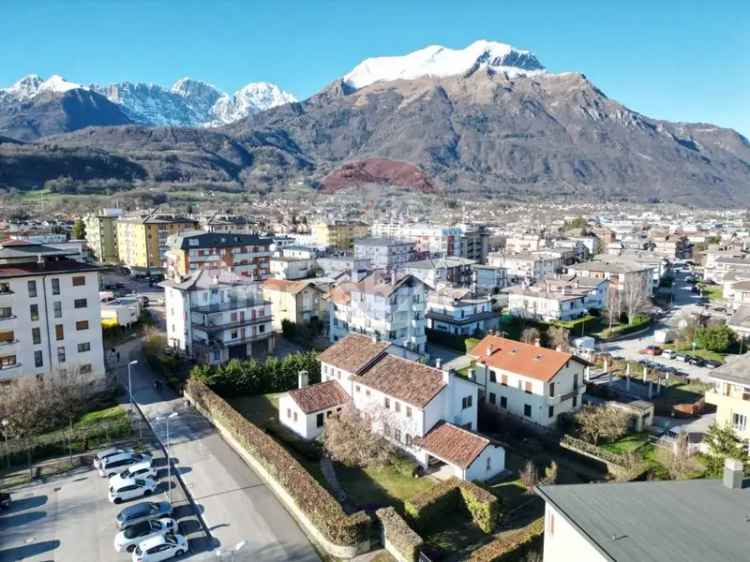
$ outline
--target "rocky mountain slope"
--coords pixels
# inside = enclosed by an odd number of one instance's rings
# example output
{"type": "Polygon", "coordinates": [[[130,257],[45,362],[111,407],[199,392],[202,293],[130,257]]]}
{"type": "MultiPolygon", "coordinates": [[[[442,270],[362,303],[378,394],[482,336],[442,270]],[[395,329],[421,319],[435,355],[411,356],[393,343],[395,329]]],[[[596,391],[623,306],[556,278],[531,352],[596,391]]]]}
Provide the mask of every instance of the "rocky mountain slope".
{"type": "MultiPolygon", "coordinates": [[[[45,139],[38,151],[54,158],[56,149],[84,151],[92,147],[137,166],[151,181],[234,182],[248,187],[281,186],[294,179],[306,178],[327,191],[354,189],[363,184],[386,184],[423,191],[447,191],[461,198],[482,195],[518,198],[539,196],[584,199],[660,200],[713,206],[750,204],[750,142],[734,131],[706,124],[671,123],[644,116],[607,97],[581,73],[549,74],[532,54],[501,44],[478,41],[460,52],[433,46],[403,57],[369,59],[310,99],[267,109],[218,129],[150,129],[138,126],[93,128],[45,139]]],[[[41,172],[36,180],[25,176],[26,185],[41,184],[47,175],[41,172]]],[[[0,164],[10,147],[0,143],[0,164]]]]}

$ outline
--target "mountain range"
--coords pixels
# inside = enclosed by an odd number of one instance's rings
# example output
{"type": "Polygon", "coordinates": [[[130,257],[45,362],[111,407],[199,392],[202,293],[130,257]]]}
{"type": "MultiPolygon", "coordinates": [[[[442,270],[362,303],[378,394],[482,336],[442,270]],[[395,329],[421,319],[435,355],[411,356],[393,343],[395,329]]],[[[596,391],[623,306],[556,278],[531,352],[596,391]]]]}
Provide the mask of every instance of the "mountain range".
{"type": "MultiPolygon", "coordinates": [[[[556,197],[578,200],[666,201],[709,206],[750,205],[750,141],[733,130],[702,123],[674,123],[647,117],[608,97],[581,73],[550,73],[533,54],[498,42],[478,41],[460,50],[433,45],[403,56],[370,58],[301,103],[268,88],[252,89],[252,104],[243,105],[244,96],[223,97],[206,84],[185,80],[154,94],[145,85],[69,88],[59,79],[54,94],[34,82],[7,89],[35,93],[31,100],[46,99],[51,115],[66,104],[82,115],[58,133],[41,116],[39,104],[15,111],[17,120],[33,115],[35,142],[23,144],[0,141],[0,184],[32,189],[64,173],[74,180],[101,180],[198,183],[229,182],[249,188],[282,186],[301,179],[326,193],[371,184],[386,184],[417,191],[450,193],[460,197],[556,197]],[[164,111],[154,100],[164,93],[189,100],[184,113],[164,111]],[[100,112],[108,119],[95,119],[86,111],[100,112]],[[187,124],[191,127],[153,127],[165,124],[187,124]],[[76,165],[61,165],[59,159],[68,159],[76,165]]],[[[0,118],[0,135],[25,140],[10,127],[0,118]]],[[[0,92],[0,116],[5,103],[0,92]]]]}

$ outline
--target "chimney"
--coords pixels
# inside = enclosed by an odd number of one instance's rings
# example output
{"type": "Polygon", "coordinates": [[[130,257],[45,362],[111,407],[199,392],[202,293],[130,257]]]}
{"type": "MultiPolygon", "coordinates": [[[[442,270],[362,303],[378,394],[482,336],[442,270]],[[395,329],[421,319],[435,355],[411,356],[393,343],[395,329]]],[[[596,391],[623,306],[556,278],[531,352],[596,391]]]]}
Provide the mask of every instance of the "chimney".
{"type": "Polygon", "coordinates": [[[744,473],[743,464],[740,460],[732,458],[726,458],[724,464],[723,483],[725,487],[732,489],[740,489],[743,487],[744,473]]]}
{"type": "Polygon", "coordinates": [[[441,367],[441,358],[439,357],[435,359],[435,365],[437,369],[440,369],[441,367]]]}
{"type": "Polygon", "coordinates": [[[541,347],[541,339],[539,338],[535,338],[534,343],[535,346],[537,347],[541,347]]]}
{"type": "Polygon", "coordinates": [[[555,348],[555,351],[560,352],[564,351],[563,350],[561,345],[557,345],[555,348]]]}
{"type": "Polygon", "coordinates": [[[307,386],[308,386],[309,380],[309,375],[307,370],[300,370],[298,374],[298,388],[303,388],[307,386]]]}
{"type": "Polygon", "coordinates": [[[449,384],[451,383],[451,379],[456,375],[452,369],[443,369],[442,371],[444,383],[449,384]]]}
{"type": "Polygon", "coordinates": [[[469,369],[468,372],[468,380],[473,382],[474,380],[475,382],[475,373],[474,369],[469,369]]]}
{"type": "Polygon", "coordinates": [[[487,357],[491,356],[494,350],[493,349],[493,344],[491,343],[487,345],[486,354],[487,357]]]}

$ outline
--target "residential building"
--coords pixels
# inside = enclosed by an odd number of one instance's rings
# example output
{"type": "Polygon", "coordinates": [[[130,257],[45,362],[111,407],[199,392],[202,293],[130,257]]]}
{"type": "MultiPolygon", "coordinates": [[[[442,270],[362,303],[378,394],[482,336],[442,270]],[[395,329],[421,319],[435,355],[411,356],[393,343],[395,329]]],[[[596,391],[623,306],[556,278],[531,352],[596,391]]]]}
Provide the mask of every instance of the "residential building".
{"type": "Polygon", "coordinates": [[[338,221],[324,222],[313,224],[311,228],[311,233],[316,243],[322,246],[345,251],[352,250],[354,240],[367,237],[369,234],[370,227],[365,223],[357,221],[338,221]]]}
{"type": "Polygon", "coordinates": [[[370,262],[366,259],[357,259],[350,256],[340,256],[336,257],[322,257],[317,259],[317,264],[322,270],[325,276],[335,278],[344,273],[348,273],[359,279],[365,276],[370,271],[370,262]]]}
{"type": "Polygon", "coordinates": [[[151,213],[147,215],[136,215],[119,218],[116,223],[117,233],[117,244],[119,260],[127,266],[150,270],[163,268],[168,248],[167,243],[169,236],[188,230],[195,230],[199,227],[196,220],[189,218],[172,215],[151,213]]]}
{"type": "Polygon", "coordinates": [[[0,243],[0,383],[28,376],[35,376],[40,379],[65,373],[78,375],[100,385],[105,379],[105,371],[100,314],[99,287],[99,268],[70,259],[67,252],[39,244],[18,240],[5,240],[0,243]]]}
{"type": "Polygon", "coordinates": [[[594,261],[600,261],[608,263],[621,263],[627,266],[639,266],[651,269],[651,284],[653,293],[660,285],[662,280],[667,276],[671,269],[670,262],[664,257],[653,252],[637,250],[626,250],[617,255],[600,255],[594,257],[594,261]]]}
{"type": "Polygon", "coordinates": [[[671,260],[678,259],[687,259],[691,257],[692,253],[692,246],[685,235],[670,233],[662,233],[651,233],[649,237],[652,247],[652,251],[671,260]]]}
{"type": "Polygon", "coordinates": [[[315,258],[276,257],[270,259],[270,273],[272,278],[283,280],[298,280],[313,277],[317,266],[315,258]]]}
{"type": "Polygon", "coordinates": [[[477,384],[454,375],[456,374],[386,353],[389,345],[355,333],[339,341],[320,355],[322,383],[307,387],[304,372],[300,378],[300,387],[282,396],[279,401],[280,422],[307,439],[315,438],[324,430],[326,419],[346,407],[351,408],[371,421],[371,430],[382,435],[406,453],[413,456],[424,469],[439,470],[445,474],[467,480],[483,480],[491,478],[505,469],[505,451],[501,446],[476,433],[478,393],[477,384]]]}
{"type": "Polygon", "coordinates": [[[542,250],[546,248],[548,244],[547,239],[543,236],[537,233],[525,233],[507,237],[505,243],[505,252],[510,254],[525,253],[542,250]]]}
{"type": "Polygon", "coordinates": [[[739,356],[728,356],[726,363],[710,372],[710,376],[715,385],[713,390],[708,391],[705,396],[706,402],[717,406],[716,419],[717,424],[731,426],[739,438],[750,444],[750,352],[739,356]]]}
{"type": "Polygon", "coordinates": [[[119,258],[116,222],[122,214],[122,210],[113,208],[105,208],[94,214],[89,215],[84,218],[86,230],[86,240],[89,247],[93,253],[96,260],[101,263],[115,263],[119,258]]]}
{"type": "Polygon", "coordinates": [[[354,241],[354,259],[369,260],[371,268],[388,269],[392,269],[397,268],[413,260],[415,255],[415,243],[411,241],[393,239],[389,238],[365,238],[354,241]]]}
{"type": "Polygon", "coordinates": [[[250,219],[240,216],[214,213],[199,217],[200,228],[207,232],[241,233],[248,234],[252,234],[257,226],[256,222],[250,219]]]}
{"type": "Polygon", "coordinates": [[[488,262],[490,266],[503,267],[506,269],[509,282],[516,283],[525,280],[539,280],[547,276],[552,275],[560,271],[562,263],[559,254],[541,251],[534,252],[513,254],[501,253],[492,253],[488,255],[488,262]]]}
{"type": "Polygon", "coordinates": [[[744,479],[742,462],[732,459],[726,459],[723,480],[707,479],[593,484],[547,485],[538,486],[537,493],[545,502],[543,562],[567,562],[573,559],[577,562],[663,562],[670,559],[691,562],[747,560],[748,555],[747,508],[750,503],[750,487],[744,479]]]}
{"type": "Polygon", "coordinates": [[[558,276],[547,278],[533,285],[525,284],[508,288],[504,290],[508,295],[508,307],[511,314],[518,317],[543,321],[561,320],[566,321],[575,319],[586,315],[592,310],[600,311],[607,307],[607,299],[608,281],[604,279],[584,277],[573,275],[558,276]]]}
{"type": "Polygon", "coordinates": [[[217,231],[213,232],[197,231],[185,231],[170,236],[167,241],[168,249],[165,254],[168,278],[177,280],[201,270],[219,271],[223,270],[256,280],[263,280],[269,276],[271,255],[270,247],[271,239],[252,234],[217,231]]]}
{"type": "Polygon", "coordinates": [[[201,362],[209,364],[219,364],[235,358],[264,357],[273,350],[271,303],[263,299],[260,284],[247,278],[225,270],[212,270],[204,269],[194,272],[182,281],[168,280],[160,284],[165,290],[166,323],[168,344],[201,362]]]}
{"type": "Polygon", "coordinates": [[[413,275],[421,280],[434,289],[440,285],[470,286],[473,281],[473,266],[477,262],[473,260],[460,257],[450,256],[452,257],[431,258],[424,260],[406,263],[398,270],[402,273],[413,275]]]}
{"type": "Polygon", "coordinates": [[[466,335],[483,334],[498,327],[500,316],[499,311],[493,309],[492,299],[488,296],[477,296],[468,288],[443,287],[430,292],[427,298],[426,327],[433,330],[459,335],[466,335]]]}
{"type": "Polygon", "coordinates": [[[351,332],[357,332],[375,337],[419,353],[424,353],[426,344],[425,325],[425,314],[427,286],[417,278],[411,275],[398,276],[394,273],[387,275],[379,269],[357,282],[347,281],[339,284],[329,291],[329,336],[333,343],[351,332]]]}
{"type": "MultiPolygon", "coordinates": [[[[568,274],[574,274],[580,278],[606,279],[608,282],[607,295],[614,294],[619,296],[619,305],[623,308],[627,308],[628,303],[635,304],[644,304],[653,294],[654,287],[653,283],[654,271],[653,267],[623,260],[599,260],[568,266],[568,274]]],[[[608,307],[611,302],[608,296],[608,307]]]]}
{"type": "Polygon", "coordinates": [[[415,243],[416,252],[423,257],[446,257],[453,256],[466,258],[481,262],[485,261],[489,248],[489,229],[484,225],[477,225],[461,224],[453,226],[427,224],[421,223],[414,224],[394,223],[377,223],[372,226],[372,236],[408,240],[415,243]]]}
{"type": "Polygon", "coordinates": [[[482,390],[482,398],[488,407],[544,427],[553,426],[561,414],[574,412],[580,409],[585,388],[584,380],[585,370],[589,363],[574,355],[488,334],[468,353],[476,362],[475,379],[482,390]]]}
{"type": "Polygon", "coordinates": [[[507,273],[507,269],[502,267],[478,264],[472,265],[474,286],[477,292],[488,294],[496,294],[508,284],[507,273]]]}
{"type": "Polygon", "coordinates": [[[297,281],[274,279],[267,279],[262,286],[263,298],[271,304],[273,320],[272,326],[274,330],[278,332],[282,331],[282,324],[284,320],[297,324],[303,324],[318,320],[322,321],[327,313],[327,302],[322,299],[324,292],[313,283],[305,280],[297,281]]]}

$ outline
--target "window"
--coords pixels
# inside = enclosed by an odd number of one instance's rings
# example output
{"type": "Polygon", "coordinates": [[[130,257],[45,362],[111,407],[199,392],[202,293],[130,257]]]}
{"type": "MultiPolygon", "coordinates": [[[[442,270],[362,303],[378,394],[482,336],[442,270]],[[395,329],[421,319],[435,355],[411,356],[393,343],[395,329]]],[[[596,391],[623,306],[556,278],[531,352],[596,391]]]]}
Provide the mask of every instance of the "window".
{"type": "Polygon", "coordinates": [[[386,437],[390,437],[391,433],[391,429],[389,424],[385,423],[384,426],[384,434],[386,437]]]}
{"type": "Polygon", "coordinates": [[[577,402],[578,400],[576,395],[575,394],[572,398],[572,407],[575,408],[577,407],[577,402]]]}
{"type": "Polygon", "coordinates": [[[390,407],[390,399],[387,397],[385,397],[384,400],[384,405],[386,409],[389,409],[390,407]]]}
{"type": "Polygon", "coordinates": [[[368,398],[371,394],[370,390],[368,389],[367,388],[365,392],[366,396],[368,396],[368,398]]]}
{"type": "Polygon", "coordinates": [[[555,395],[555,383],[553,382],[551,382],[549,386],[549,393],[550,397],[554,397],[555,395]]]}
{"type": "Polygon", "coordinates": [[[492,457],[487,457],[486,460],[486,471],[490,471],[492,467],[491,458],[492,457]]]}
{"type": "Polygon", "coordinates": [[[87,299],[83,298],[84,299],[75,299],[74,302],[74,308],[79,309],[88,307],[87,306],[87,299]]]}
{"type": "Polygon", "coordinates": [[[61,346],[57,348],[57,358],[59,363],[65,363],[66,359],[66,355],[65,348],[64,346],[61,346]]]}
{"type": "Polygon", "coordinates": [[[12,331],[7,331],[3,332],[0,332],[0,343],[10,343],[14,341],[15,341],[14,332],[12,331]]]}
{"type": "Polygon", "coordinates": [[[501,374],[501,385],[506,386],[508,386],[508,379],[507,375],[503,374],[502,376],[501,374]]]}
{"type": "Polygon", "coordinates": [[[87,283],[86,282],[85,276],[74,276],[72,279],[72,285],[75,286],[83,286],[87,283]]]}
{"type": "Polygon", "coordinates": [[[33,298],[37,297],[37,285],[35,280],[31,280],[27,282],[28,288],[28,297],[33,298]]]}
{"type": "Polygon", "coordinates": [[[406,433],[405,436],[405,442],[406,446],[411,447],[413,443],[413,439],[411,435],[408,433],[406,433]]]}
{"type": "Polygon", "coordinates": [[[732,418],[732,425],[735,430],[744,432],[747,428],[747,417],[748,416],[736,413],[733,413],[732,418]]]}
{"type": "Polygon", "coordinates": [[[292,412],[291,408],[287,408],[287,418],[290,419],[292,418],[292,412]]]}
{"type": "Polygon", "coordinates": [[[91,345],[88,341],[84,343],[79,343],[77,346],[77,350],[79,353],[88,352],[91,350],[91,345]]]}
{"type": "Polygon", "coordinates": [[[297,422],[298,418],[298,413],[295,411],[293,414],[293,418],[294,422],[297,422]]]}
{"type": "Polygon", "coordinates": [[[531,417],[532,415],[532,409],[531,405],[528,404],[524,404],[524,416],[527,417],[531,417]]]}
{"type": "Polygon", "coordinates": [[[92,371],[92,365],[90,364],[85,364],[80,366],[80,373],[83,374],[90,374],[92,371]]]}
{"type": "Polygon", "coordinates": [[[400,429],[395,429],[394,432],[394,439],[399,442],[401,441],[401,433],[400,429]]]}
{"type": "Polygon", "coordinates": [[[395,412],[400,412],[401,410],[401,406],[399,402],[395,402],[394,405],[395,412]]]}
{"type": "Polygon", "coordinates": [[[472,407],[472,395],[462,398],[462,409],[467,409],[472,407]]]}
{"type": "Polygon", "coordinates": [[[524,392],[528,394],[532,394],[532,384],[529,382],[525,382],[524,385],[524,392]]]}
{"type": "Polygon", "coordinates": [[[550,417],[550,418],[554,416],[554,408],[553,406],[549,406],[548,409],[548,417],[550,417]]]}
{"type": "Polygon", "coordinates": [[[503,396],[501,396],[500,399],[500,404],[501,408],[506,409],[507,409],[507,397],[503,396]]]}
{"type": "Polygon", "coordinates": [[[76,330],[79,331],[86,330],[89,328],[89,324],[88,320],[79,320],[81,321],[76,321],[76,330]]]}
{"type": "MultiPolygon", "coordinates": [[[[31,321],[38,321],[39,319],[39,307],[37,304],[34,304],[30,305],[30,313],[31,321]]],[[[0,318],[2,318],[2,309],[0,309],[0,318]]]]}
{"type": "Polygon", "coordinates": [[[12,366],[16,364],[16,356],[14,355],[8,355],[10,356],[6,356],[0,357],[0,368],[2,368],[12,366]]]}
{"type": "Polygon", "coordinates": [[[495,393],[489,393],[489,403],[493,405],[497,404],[496,403],[496,397],[495,393]]]}
{"type": "Polygon", "coordinates": [[[59,278],[52,278],[51,281],[52,294],[55,295],[60,295],[60,282],[59,278]]]}
{"type": "Polygon", "coordinates": [[[64,339],[64,327],[62,324],[59,324],[55,325],[55,330],[56,340],[59,341],[64,339]]]}
{"type": "Polygon", "coordinates": [[[324,420],[325,418],[324,413],[320,413],[316,415],[316,427],[322,427],[324,424],[324,420]]]}
{"type": "Polygon", "coordinates": [[[35,350],[34,355],[35,367],[43,367],[43,352],[40,350],[35,350]]]}
{"type": "Polygon", "coordinates": [[[494,371],[490,371],[489,376],[489,378],[490,382],[495,383],[497,382],[496,375],[494,371]]]}
{"type": "Polygon", "coordinates": [[[41,331],[39,327],[34,327],[36,328],[32,328],[32,335],[33,345],[37,345],[41,344],[41,331]]]}
{"type": "Polygon", "coordinates": [[[406,406],[406,416],[407,418],[411,418],[412,416],[412,410],[410,406],[406,406]]]}
{"type": "Polygon", "coordinates": [[[11,318],[12,316],[12,308],[10,307],[0,307],[0,319],[4,319],[11,318]]]}
{"type": "Polygon", "coordinates": [[[53,310],[54,318],[62,318],[62,302],[60,301],[56,301],[54,302],[53,303],[53,310]]]}
{"type": "Polygon", "coordinates": [[[355,392],[359,393],[361,391],[361,387],[359,385],[355,385],[355,392]]]}
{"type": "Polygon", "coordinates": [[[10,284],[6,282],[2,282],[4,283],[0,283],[0,294],[8,294],[13,292],[10,289],[10,284]]]}

